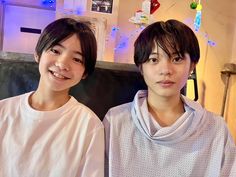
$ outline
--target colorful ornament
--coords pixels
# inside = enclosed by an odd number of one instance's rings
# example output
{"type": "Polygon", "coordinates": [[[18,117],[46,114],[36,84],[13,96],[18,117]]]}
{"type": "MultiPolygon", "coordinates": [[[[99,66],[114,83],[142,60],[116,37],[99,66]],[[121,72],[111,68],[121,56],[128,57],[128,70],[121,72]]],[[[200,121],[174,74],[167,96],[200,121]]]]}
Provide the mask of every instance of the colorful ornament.
{"type": "Polygon", "coordinates": [[[201,24],[201,15],[202,17],[201,12],[202,9],[201,0],[197,0],[199,1],[197,3],[195,0],[190,4],[190,8],[192,9],[196,9],[197,13],[196,11],[196,15],[194,21],[194,27],[195,31],[199,31],[201,24]]]}
{"type": "Polygon", "coordinates": [[[195,31],[199,31],[201,24],[201,11],[197,11],[194,22],[194,25],[195,31]]]}
{"type": "Polygon", "coordinates": [[[150,14],[153,14],[160,6],[160,2],[159,4],[158,0],[151,0],[151,9],[150,14]]]}
{"type": "Polygon", "coordinates": [[[142,10],[144,14],[149,15],[150,15],[151,8],[151,4],[150,0],[144,0],[142,3],[142,10]]]}
{"type": "Polygon", "coordinates": [[[197,1],[196,3],[195,1],[191,3],[190,6],[191,9],[196,9],[198,4],[197,5],[197,1]]]}
{"type": "Polygon", "coordinates": [[[160,6],[160,2],[159,4],[158,0],[143,0],[142,4],[141,5],[141,9],[136,11],[134,16],[129,19],[129,21],[135,24],[142,25],[140,26],[144,25],[147,25],[153,22],[154,22],[154,20],[152,16],[152,15],[160,6]]]}
{"type": "Polygon", "coordinates": [[[201,11],[202,9],[202,5],[200,4],[198,4],[196,8],[197,11],[201,11]]]}

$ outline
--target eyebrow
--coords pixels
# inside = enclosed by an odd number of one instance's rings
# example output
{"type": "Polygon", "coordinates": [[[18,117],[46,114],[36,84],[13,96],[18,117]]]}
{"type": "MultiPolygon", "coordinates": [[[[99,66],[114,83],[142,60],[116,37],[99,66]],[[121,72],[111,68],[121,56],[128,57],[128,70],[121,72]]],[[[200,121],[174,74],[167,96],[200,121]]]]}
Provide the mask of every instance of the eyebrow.
{"type": "MultiPolygon", "coordinates": [[[[82,56],[83,56],[82,52],[77,51],[73,51],[73,52],[82,56]]],[[[66,47],[59,43],[54,46],[59,46],[65,49],[66,47]]]]}
{"type": "Polygon", "coordinates": [[[171,53],[171,55],[177,55],[182,54],[178,51],[171,53]]]}
{"type": "MultiPolygon", "coordinates": [[[[182,54],[180,52],[176,51],[177,52],[170,53],[170,55],[177,55],[182,54]]],[[[159,53],[157,52],[153,52],[149,55],[159,55],[159,53]]]]}
{"type": "Polygon", "coordinates": [[[159,55],[159,53],[155,52],[153,52],[149,55],[159,55]]]}

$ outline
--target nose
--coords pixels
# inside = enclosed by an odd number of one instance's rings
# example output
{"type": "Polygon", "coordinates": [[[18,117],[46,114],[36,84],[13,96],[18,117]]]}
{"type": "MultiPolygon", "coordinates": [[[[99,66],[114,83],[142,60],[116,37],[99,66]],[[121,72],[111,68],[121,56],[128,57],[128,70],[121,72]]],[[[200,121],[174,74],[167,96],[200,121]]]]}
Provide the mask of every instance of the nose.
{"type": "Polygon", "coordinates": [[[160,70],[159,71],[160,75],[171,75],[173,71],[171,62],[168,60],[162,60],[160,64],[160,69],[159,67],[160,70]]]}
{"type": "Polygon", "coordinates": [[[56,60],[55,65],[56,66],[61,70],[63,70],[68,71],[69,69],[69,60],[67,56],[61,56],[56,60]]]}

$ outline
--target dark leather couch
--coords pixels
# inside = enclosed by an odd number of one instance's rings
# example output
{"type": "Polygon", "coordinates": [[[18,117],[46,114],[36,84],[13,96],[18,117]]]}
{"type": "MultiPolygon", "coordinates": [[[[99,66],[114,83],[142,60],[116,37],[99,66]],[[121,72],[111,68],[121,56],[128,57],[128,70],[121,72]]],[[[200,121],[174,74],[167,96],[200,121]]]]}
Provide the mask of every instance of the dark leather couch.
{"type": "MultiPolygon", "coordinates": [[[[142,89],[146,89],[146,85],[144,82],[143,78],[134,64],[123,64],[106,62],[102,61],[98,61],[94,72],[92,75],[83,80],[77,85],[72,88],[70,92],[78,101],[86,105],[92,109],[99,117],[102,120],[108,109],[114,106],[128,102],[132,101],[135,94],[138,90],[142,89]]],[[[39,78],[38,64],[31,59],[31,61],[22,60],[6,59],[0,59],[0,99],[2,99],[21,94],[31,91],[36,89],[38,84],[39,78]]],[[[196,76],[194,72],[189,79],[193,79],[194,83],[195,91],[195,101],[198,97],[196,76]]],[[[185,92],[184,88],[182,91],[183,95],[185,92]]]]}
{"type": "MultiPolygon", "coordinates": [[[[99,117],[102,120],[108,109],[114,106],[124,103],[132,101],[135,94],[139,89],[146,89],[146,86],[144,82],[142,77],[138,71],[135,65],[129,64],[121,64],[99,61],[98,61],[94,72],[92,75],[83,80],[77,85],[72,88],[70,92],[79,102],[83,103],[92,109],[99,117]]],[[[38,64],[32,61],[14,60],[6,60],[0,59],[0,99],[2,99],[21,94],[31,91],[36,89],[38,84],[39,78],[38,64]]]]}

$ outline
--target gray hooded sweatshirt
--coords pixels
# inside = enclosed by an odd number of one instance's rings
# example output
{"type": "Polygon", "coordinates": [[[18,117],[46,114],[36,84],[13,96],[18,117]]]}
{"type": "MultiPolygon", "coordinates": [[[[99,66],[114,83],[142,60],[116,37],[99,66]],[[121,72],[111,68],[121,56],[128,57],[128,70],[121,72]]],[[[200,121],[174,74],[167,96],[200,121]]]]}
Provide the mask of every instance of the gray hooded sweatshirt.
{"type": "Polygon", "coordinates": [[[173,125],[166,127],[162,127],[156,122],[148,111],[147,102],[147,91],[137,91],[133,102],[121,105],[110,109],[106,115],[103,122],[105,127],[106,141],[106,161],[105,168],[107,177],[182,177],[236,177],[236,147],[225,123],[222,117],[216,115],[202,108],[200,104],[189,99],[184,96],[180,96],[184,102],[185,112],[173,125]]]}

